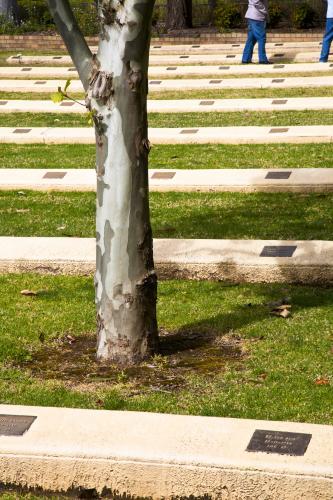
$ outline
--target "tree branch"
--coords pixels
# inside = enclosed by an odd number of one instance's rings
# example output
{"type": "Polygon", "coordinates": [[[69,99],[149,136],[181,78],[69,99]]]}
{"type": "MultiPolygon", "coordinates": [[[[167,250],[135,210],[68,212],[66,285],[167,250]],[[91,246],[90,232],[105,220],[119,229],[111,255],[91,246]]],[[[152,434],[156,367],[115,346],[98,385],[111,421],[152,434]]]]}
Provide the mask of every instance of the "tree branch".
{"type": "Polygon", "coordinates": [[[92,54],[82,33],[79,27],[68,0],[47,0],[50,10],[61,36],[76,67],[85,90],[88,90],[90,76],[92,65],[92,54]]]}

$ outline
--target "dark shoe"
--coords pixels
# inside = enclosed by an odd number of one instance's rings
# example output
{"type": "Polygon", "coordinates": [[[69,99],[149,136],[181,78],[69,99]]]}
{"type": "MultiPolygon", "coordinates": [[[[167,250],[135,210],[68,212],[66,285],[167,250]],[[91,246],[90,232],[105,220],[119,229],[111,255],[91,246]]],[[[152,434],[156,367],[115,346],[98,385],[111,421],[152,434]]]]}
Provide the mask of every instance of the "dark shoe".
{"type": "Polygon", "coordinates": [[[267,64],[265,65],[270,64],[274,64],[270,61],[269,60],[265,61],[259,61],[259,64],[267,64]]]}
{"type": "Polygon", "coordinates": [[[242,64],[252,64],[252,61],[242,61],[242,64]]]}

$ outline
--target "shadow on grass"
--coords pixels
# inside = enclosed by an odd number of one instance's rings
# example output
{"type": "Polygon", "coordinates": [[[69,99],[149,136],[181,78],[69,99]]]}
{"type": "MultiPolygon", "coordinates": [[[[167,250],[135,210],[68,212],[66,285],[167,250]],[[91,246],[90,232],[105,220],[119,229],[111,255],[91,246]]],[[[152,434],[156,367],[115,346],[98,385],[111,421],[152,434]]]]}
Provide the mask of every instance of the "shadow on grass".
{"type": "Polygon", "coordinates": [[[228,193],[192,194],[190,199],[187,193],[151,193],[152,221],[155,238],[219,238],[238,239],[242,238],[269,239],[304,239],[308,240],[327,239],[333,230],[333,221],[332,212],[329,207],[332,199],[332,193],[313,193],[309,194],[291,193],[257,193],[228,193]]]}
{"type": "Polygon", "coordinates": [[[162,328],[160,332],[160,353],[149,360],[134,367],[125,368],[121,370],[117,366],[98,363],[95,359],[96,340],[95,335],[89,334],[76,338],[72,335],[65,335],[55,340],[41,345],[39,349],[32,354],[32,359],[19,365],[29,370],[33,377],[45,380],[56,380],[77,385],[85,384],[90,385],[92,389],[97,384],[117,384],[127,382],[138,389],[147,388],[171,392],[184,386],[186,374],[196,374],[207,375],[219,371],[223,371],[227,362],[241,363],[246,356],[243,341],[239,335],[235,334],[234,330],[254,321],[258,321],[258,317],[267,315],[266,307],[262,306],[253,306],[250,315],[247,311],[250,307],[246,305],[243,307],[237,307],[231,313],[215,315],[204,320],[187,324],[175,331],[170,332],[162,328]]]}

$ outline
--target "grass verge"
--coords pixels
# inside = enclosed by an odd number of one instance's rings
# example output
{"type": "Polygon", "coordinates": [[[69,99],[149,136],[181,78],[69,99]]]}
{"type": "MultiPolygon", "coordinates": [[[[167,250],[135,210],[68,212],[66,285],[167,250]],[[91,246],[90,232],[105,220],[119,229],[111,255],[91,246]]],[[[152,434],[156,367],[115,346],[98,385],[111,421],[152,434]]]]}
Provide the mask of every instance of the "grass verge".
{"type": "MultiPolygon", "coordinates": [[[[328,240],[332,238],[333,228],[332,193],[320,194],[268,193],[150,193],[152,224],[155,237],[164,238],[283,239],[328,240]]],[[[47,193],[28,191],[2,191],[0,197],[1,236],[62,236],[93,237],[95,233],[95,193],[47,193]]]]}
{"type": "MultiPolygon", "coordinates": [[[[300,78],[307,78],[324,76],[333,76],[333,71],[315,71],[307,72],[305,71],[284,73],[280,72],[272,73],[232,74],[226,74],[222,71],[218,72],[218,70],[209,74],[200,74],[194,70],[193,74],[174,74],[171,72],[168,74],[158,74],[156,73],[148,79],[151,80],[158,78],[163,80],[206,79],[218,79],[223,78],[223,80],[253,78],[289,78],[293,77],[300,78]]],[[[35,79],[30,75],[19,73],[13,76],[9,79],[20,80],[35,79]]],[[[54,75],[45,75],[44,73],[43,80],[54,80],[59,78],[54,75]]],[[[77,80],[80,78],[76,72],[70,75],[72,80],[77,80]]],[[[0,76],[0,82],[8,78],[0,76]]],[[[1,64],[1,66],[13,66],[8,64],[1,64]]],[[[52,65],[48,63],[46,67],[52,67],[52,65]]],[[[29,67],[36,67],[36,65],[29,65],[29,67]]],[[[162,67],[164,65],[158,65],[162,67]]],[[[197,64],[192,66],[198,66],[197,64]]]]}
{"type": "MultiPolygon", "coordinates": [[[[194,169],[253,168],[278,168],[333,167],[333,144],[257,144],[249,145],[245,144],[235,145],[212,144],[204,145],[154,145],[150,153],[150,168],[194,169]]],[[[0,144],[0,168],[95,168],[95,145],[47,145],[31,144],[27,145],[5,144],[0,144]]]]}
{"type": "MultiPolygon", "coordinates": [[[[331,125],[333,122],[333,110],[304,110],[300,111],[247,111],[243,112],[175,113],[149,113],[149,126],[158,128],[171,127],[179,128],[188,127],[208,127],[231,126],[278,126],[331,125]]],[[[88,119],[86,114],[29,113],[8,113],[0,115],[0,127],[88,127],[88,119]]]]}
{"type": "MultiPolygon", "coordinates": [[[[227,89],[207,90],[175,91],[151,92],[148,99],[202,99],[213,98],[217,99],[232,98],[267,98],[314,97],[323,97],[327,96],[331,97],[333,94],[333,87],[328,86],[326,87],[313,87],[261,89],[227,89]]],[[[27,99],[32,100],[36,99],[49,100],[51,95],[47,92],[43,93],[5,92],[0,90],[0,100],[9,99],[27,99]]],[[[70,94],[72,97],[78,99],[84,99],[83,93],[70,94]]]]}
{"type": "Polygon", "coordinates": [[[0,280],[2,292],[0,300],[0,395],[1,403],[147,411],[279,420],[304,421],[332,425],[332,353],[333,289],[275,285],[229,285],[225,283],[173,281],[159,283],[158,315],[161,332],[161,347],[159,355],[135,368],[119,371],[116,367],[100,366],[94,361],[95,321],[92,278],[26,275],[1,275],[0,280]],[[287,294],[292,305],[292,315],[287,319],[277,318],[271,315],[267,303],[279,299],[287,294]],[[19,291],[27,287],[38,292],[36,297],[23,297],[19,291]]]}

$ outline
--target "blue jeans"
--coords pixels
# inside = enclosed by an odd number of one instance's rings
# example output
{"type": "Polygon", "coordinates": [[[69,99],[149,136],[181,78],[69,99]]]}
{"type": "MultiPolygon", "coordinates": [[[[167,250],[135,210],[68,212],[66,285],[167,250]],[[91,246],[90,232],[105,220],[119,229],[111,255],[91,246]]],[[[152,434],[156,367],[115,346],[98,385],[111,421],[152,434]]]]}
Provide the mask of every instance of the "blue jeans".
{"type": "Polygon", "coordinates": [[[327,18],[326,23],[326,28],[325,33],[323,39],[322,48],[320,58],[320,62],[327,62],[329,56],[331,44],[333,39],[333,18],[327,18]]]}
{"type": "Polygon", "coordinates": [[[253,52],[255,44],[258,43],[259,63],[264,63],[268,61],[265,48],[266,40],[266,21],[257,21],[248,19],[248,35],[246,43],[244,49],[242,59],[242,63],[248,63],[252,61],[253,52]]]}

